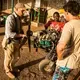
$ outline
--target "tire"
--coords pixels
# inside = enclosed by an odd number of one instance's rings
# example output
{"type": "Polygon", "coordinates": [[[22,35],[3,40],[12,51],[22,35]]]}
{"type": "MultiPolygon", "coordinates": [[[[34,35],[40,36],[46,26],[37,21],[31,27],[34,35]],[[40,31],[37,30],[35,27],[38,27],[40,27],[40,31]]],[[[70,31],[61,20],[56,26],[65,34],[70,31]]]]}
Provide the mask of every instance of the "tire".
{"type": "Polygon", "coordinates": [[[47,59],[45,59],[43,60],[39,63],[39,70],[44,73],[52,73],[54,70],[54,66],[55,68],[54,64],[55,63],[47,59]]]}

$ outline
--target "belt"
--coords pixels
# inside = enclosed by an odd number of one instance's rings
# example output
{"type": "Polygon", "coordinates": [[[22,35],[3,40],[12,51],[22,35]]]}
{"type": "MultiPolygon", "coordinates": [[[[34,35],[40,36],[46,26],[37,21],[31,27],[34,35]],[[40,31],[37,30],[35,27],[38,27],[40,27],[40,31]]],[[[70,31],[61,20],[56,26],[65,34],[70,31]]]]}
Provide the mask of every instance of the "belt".
{"type": "Polygon", "coordinates": [[[10,44],[12,42],[16,43],[20,43],[20,39],[8,38],[7,40],[7,44],[10,44]]]}

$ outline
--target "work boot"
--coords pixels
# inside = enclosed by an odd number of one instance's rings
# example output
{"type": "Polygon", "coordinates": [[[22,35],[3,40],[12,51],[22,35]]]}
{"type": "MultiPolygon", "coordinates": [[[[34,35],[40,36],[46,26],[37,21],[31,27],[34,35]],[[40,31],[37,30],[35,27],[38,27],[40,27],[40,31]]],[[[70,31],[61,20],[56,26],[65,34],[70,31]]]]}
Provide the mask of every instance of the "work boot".
{"type": "Polygon", "coordinates": [[[8,72],[6,72],[6,74],[9,78],[14,79],[15,79],[15,75],[11,73],[13,72],[10,71],[8,72]]]}

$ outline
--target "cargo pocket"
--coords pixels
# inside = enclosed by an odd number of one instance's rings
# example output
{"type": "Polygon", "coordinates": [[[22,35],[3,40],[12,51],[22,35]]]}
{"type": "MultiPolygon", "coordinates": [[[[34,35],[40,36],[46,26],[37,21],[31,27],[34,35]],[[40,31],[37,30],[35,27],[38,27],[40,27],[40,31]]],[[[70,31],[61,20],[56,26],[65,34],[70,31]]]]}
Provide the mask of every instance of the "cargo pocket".
{"type": "Polygon", "coordinates": [[[12,41],[11,43],[7,45],[7,48],[12,52],[14,52],[14,43],[12,41]]]}
{"type": "Polygon", "coordinates": [[[7,45],[7,41],[6,37],[4,37],[2,43],[2,48],[5,49],[6,49],[7,45]]]}

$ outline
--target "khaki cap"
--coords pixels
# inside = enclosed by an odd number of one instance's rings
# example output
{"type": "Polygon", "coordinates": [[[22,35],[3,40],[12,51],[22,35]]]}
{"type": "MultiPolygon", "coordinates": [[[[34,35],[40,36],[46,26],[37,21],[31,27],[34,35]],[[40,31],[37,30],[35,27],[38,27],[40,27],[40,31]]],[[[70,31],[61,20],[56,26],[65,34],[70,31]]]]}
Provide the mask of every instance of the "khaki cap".
{"type": "Polygon", "coordinates": [[[25,8],[25,5],[22,3],[17,3],[15,6],[15,8],[18,8],[16,9],[21,8],[25,8]]]}

